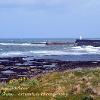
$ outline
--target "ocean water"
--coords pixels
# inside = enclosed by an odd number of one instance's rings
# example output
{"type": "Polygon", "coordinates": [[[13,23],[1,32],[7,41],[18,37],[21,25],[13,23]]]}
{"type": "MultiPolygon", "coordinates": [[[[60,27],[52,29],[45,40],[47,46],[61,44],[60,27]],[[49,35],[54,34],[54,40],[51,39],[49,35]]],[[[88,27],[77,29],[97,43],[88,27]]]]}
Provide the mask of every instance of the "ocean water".
{"type": "Polygon", "coordinates": [[[0,57],[10,57],[21,56],[25,56],[37,58],[52,59],[64,60],[71,61],[100,61],[100,47],[86,46],[74,46],[73,42],[75,42],[75,39],[0,39],[0,57]],[[46,45],[45,42],[69,42],[73,43],[71,45],[67,44],[63,45],[46,45]],[[37,43],[39,44],[34,44],[37,43]]]}

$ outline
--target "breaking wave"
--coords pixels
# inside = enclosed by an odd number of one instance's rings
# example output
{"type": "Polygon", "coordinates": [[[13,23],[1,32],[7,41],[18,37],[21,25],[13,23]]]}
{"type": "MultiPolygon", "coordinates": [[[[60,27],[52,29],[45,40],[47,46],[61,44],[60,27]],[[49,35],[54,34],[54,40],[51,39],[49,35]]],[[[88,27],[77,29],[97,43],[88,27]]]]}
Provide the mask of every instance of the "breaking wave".
{"type": "Polygon", "coordinates": [[[0,43],[0,45],[5,46],[45,46],[45,43],[37,43],[39,44],[35,43],[0,43]]]}
{"type": "MultiPolygon", "coordinates": [[[[50,48],[52,47],[48,48],[46,47],[42,49],[40,48],[34,50],[34,48],[28,49],[30,48],[26,49],[25,48],[25,52],[22,48],[21,52],[19,49],[16,49],[16,51],[10,51],[13,50],[13,47],[11,47],[10,46],[43,46],[47,45],[44,43],[36,44],[32,43],[34,44],[30,43],[0,43],[0,45],[4,45],[7,46],[9,45],[10,49],[11,48],[9,52],[8,48],[9,49],[8,47],[6,51],[4,50],[6,49],[1,47],[0,52],[0,56],[35,56],[35,55],[39,56],[43,56],[48,55],[48,56],[53,55],[59,55],[57,56],[62,55],[78,55],[93,54],[100,54],[100,47],[86,46],[76,46],[70,47],[66,46],[62,47],[64,46],[58,48],[58,47],[55,46],[55,48],[50,48]]],[[[15,48],[17,47],[14,47],[15,48]]]]}
{"type": "Polygon", "coordinates": [[[82,46],[84,47],[78,46],[74,47],[72,47],[72,50],[76,51],[81,52],[94,53],[100,54],[100,47],[87,46],[82,46]]]}

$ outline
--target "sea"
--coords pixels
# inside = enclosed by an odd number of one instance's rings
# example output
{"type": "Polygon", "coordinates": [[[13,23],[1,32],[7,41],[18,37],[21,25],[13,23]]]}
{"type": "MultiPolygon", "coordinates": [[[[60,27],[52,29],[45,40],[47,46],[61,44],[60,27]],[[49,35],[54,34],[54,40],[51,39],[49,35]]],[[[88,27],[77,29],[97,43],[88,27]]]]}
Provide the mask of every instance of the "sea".
{"type": "Polygon", "coordinates": [[[50,39],[46,38],[42,39],[37,38],[33,39],[35,38],[31,39],[0,39],[0,57],[34,57],[36,59],[53,59],[67,61],[100,61],[100,47],[95,47],[88,45],[90,46],[75,46],[74,43],[76,39],[57,38],[58,39],[54,38],[50,39]],[[47,45],[44,43],[49,42],[51,43],[56,42],[60,42],[58,43],[63,42],[65,43],[70,42],[71,44],[72,45],[67,44],[63,45],[59,44],[61,45],[47,45]]]}

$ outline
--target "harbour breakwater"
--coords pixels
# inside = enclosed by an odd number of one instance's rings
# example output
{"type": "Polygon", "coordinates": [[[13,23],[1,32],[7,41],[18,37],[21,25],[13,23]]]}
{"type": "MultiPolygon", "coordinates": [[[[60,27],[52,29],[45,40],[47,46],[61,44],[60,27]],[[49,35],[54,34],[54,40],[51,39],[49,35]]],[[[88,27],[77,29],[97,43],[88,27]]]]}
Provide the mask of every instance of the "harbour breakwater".
{"type": "Polygon", "coordinates": [[[93,68],[100,67],[100,61],[65,61],[50,59],[34,59],[34,57],[3,57],[5,58],[0,58],[0,82],[6,82],[12,79],[16,79],[21,77],[25,77],[30,78],[40,74],[46,73],[52,71],[60,71],[69,70],[83,68],[93,68]]]}
{"type": "Polygon", "coordinates": [[[95,47],[99,47],[100,45],[100,40],[88,39],[77,39],[75,42],[77,46],[86,46],[90,45],[95,47]]]}
{"type": "Polygon", "coordinates": [[[91,45],[89,46],[99,47],[100,45],[100,40],[96,39],[77,39],[73,42],[43,42],[37,43],[39,42],[34,42],[31,44],[39,44],[52,45],[63,45],[76,46],[86,46],[91,45]]]}

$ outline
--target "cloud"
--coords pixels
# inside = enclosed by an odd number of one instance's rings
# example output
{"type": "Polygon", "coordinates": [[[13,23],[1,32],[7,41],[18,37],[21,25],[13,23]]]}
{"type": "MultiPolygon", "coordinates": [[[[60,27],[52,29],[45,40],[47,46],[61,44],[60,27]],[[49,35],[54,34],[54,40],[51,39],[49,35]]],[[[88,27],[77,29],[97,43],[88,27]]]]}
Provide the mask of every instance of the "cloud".
{"type": "Polygon", "coordinates": [[[68,6],[79,5],[86,3],[90,3],[91,5],[91,1],[92,2],[96,3],[97,2],[98,4],[99,0],[0,0],[0,6],[3,5],[23,5],[21,6],[26,5],[64,5],[68,6]]]}
{"type": "Polygon", "coordinates": [[[0,0],[0,5],[16,5],[20,6],[21,4],[21,6],[32,5],[44,5],[48,6],[57,5],[63,5],[70,6],[83,4],[88,2],[89,1],[93,1],[95,0],[90,0],[86,1],[88,0],[0,0]]]}
{"type": "Polygon", "coordinates": [[[0,5],[35,5],[40,4],[49,5],[60,4],[65,2],[67,0],[0,0],[0,5]]]}
{"type": "MultiPolygon", "coordinates": [[[[76,12],[83,13],[90,12],[94,11],[98,9],[100,5],[100,0],[0,0],[0,8],[7,8],[6,11],[8,8],[12,8],[10,9],[11,11],[13,7],[14,8],[17,8],[14,10],[18,10],[19,8],[19,11],[24,10],[29,10],[27,11],[31,10],[29,11],[40,10],[50,11],[54,12],[52,11],[58,12],[56,11],[61,12],[65,12],[66,14],[69,13],[78,13],[76,12]]],[[[3,10],[4,12],[4,9],[3,10]]]]}

